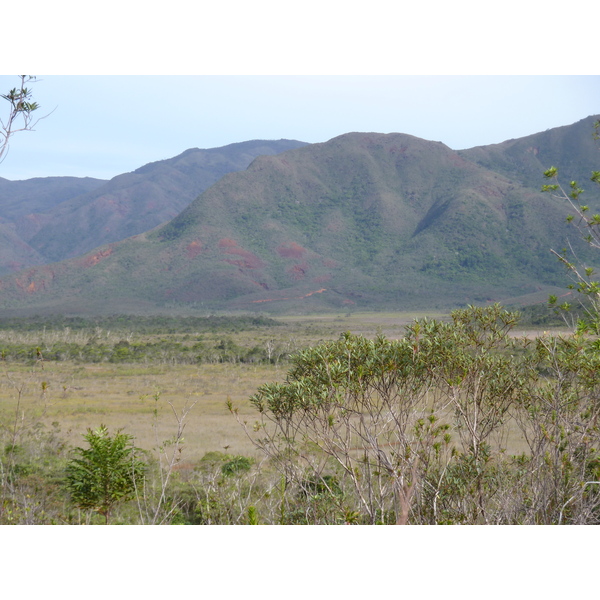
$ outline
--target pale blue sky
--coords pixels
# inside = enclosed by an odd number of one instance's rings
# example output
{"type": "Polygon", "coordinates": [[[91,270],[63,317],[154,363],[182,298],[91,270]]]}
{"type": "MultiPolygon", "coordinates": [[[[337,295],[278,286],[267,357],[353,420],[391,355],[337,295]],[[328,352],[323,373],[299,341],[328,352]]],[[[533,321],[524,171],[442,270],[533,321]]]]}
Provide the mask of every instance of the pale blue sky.
{"type": "MultiPolygon", "coordinates": [[[[312,143],[325,141],[351,131],[400,132],[442,142],[454,149],[500,142],[571,123],[600,112],[600,76],[208,76],[95,76],[39,76],[32,88],[41,107],[40,116],[53,112],[38,123],[34,131],[14,135],[8,156],[0,166],[0,176],[9,179],[68,175],[110,178],[153,161],[170,158],[191,147],[210,148],[253,139],[295,139],[312,143]]],[[[4,91],[18,83],[14,76],[0,76],[0,89],[4,91]]]]}
{"type": "MultiPolygon", "coordinates": [[[[442,142],[455,149],[494,143],[568,124],[600,112],[600,74],[597,58],[597,37],[585,26],[590,9],[588,0],[533,2],[514,0],[486,4],[478,0],[432,0],[416,3],[370,0],[367,4],[336,0],[303,0],[302,4],[268,0],[229,0],[198,5],[182,0],[151,4],[134,0],[110,0],[85,8],[73,0],[57,0],[37,6],[34,14],[23,23],[22,4],[12,3],[3,8],[3,51],[2,72],[46,74],[33,86],[43,114],[55,110],[32,131],[14,136],[8,156],[0,166],[0,177],[11,179],[63,175],[109,178],[151,162],[172,157],[192,147],[210,148],[251,139],[294,139],[315,143],[352,131],[400,132],[442,142]]],[[[0,94],[14,86],[15,76],[0,76],[0,94]]]]}

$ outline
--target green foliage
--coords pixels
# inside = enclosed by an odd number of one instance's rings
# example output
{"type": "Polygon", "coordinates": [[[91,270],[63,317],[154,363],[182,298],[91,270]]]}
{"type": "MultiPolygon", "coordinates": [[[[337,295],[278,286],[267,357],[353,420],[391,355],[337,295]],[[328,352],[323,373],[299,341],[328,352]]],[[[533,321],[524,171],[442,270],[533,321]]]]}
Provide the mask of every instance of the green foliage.
{"type": "Polygon", "coordinates": [[[184,210],[183,212],[160,229],[155,235],[157,235],[161,242],[172,242],[177,240],[192,232],[200,220],[193,210],[184,210]]]}
{"type": "Polygon", "coordinates": [[[9,110],[8,114],[4,119],[0,119],[0,163],[8,148],[9,140],[16,132],[29,130],[33,129],[32,114],[34,111],[38,110],[39,106],[37,102],[32,101],[32,89],[25,87],[27,83],[35,80],[34,76],[20,75],[20,86],[12,89],[6,94],[0,95],[0,97],[9,103],[9,110]]]}
{"type": "Polygon", "coordinates": [[[80,509],[96,511],[105,518],[107,525],[112,508],[117,504],[131,499],[142,484],[145,470],[145,463],[137,457],[140,451],[132,445],[132,437],[118,431],[111,437],[106,427],[102,424],[97,430],[89,430],[83,437],[90,444],[88,449],[76,448],[75,453],[79,456],[70,460],[66,470],[66,486],[72,501],[80,509]]]}
{"type": "Polygon", "coordinates": [[[120,315],[108,317],[87,319],[77,317],[35,317],[23,319],[0,319],[0,332],[6,331],[5,341],[0,341],[1,360],[27,362],[37,361],[41,350],[45,361],[56,361],[132,363],[163,362],[185,364],[227,362],[262,363],[276,362],[286,356],[281,344],[268,343],[251,346],[238,344],[231,336],[222,334],[265,329],[269,327],[281,327],[281,323],[272,319],[258,315],[232,317],[222,316],[177,318],[164,316],[144,317],[120,315]],[[34,341],[29,332],[39,334],[34,341]]]}
{"type": "MultiPolygon", "coordinates": [[[[186,411],[175,411],[177,434],[158,444],[143,462],[129,435],[109,435],[105,428],[88,432],[94,443],[69,455],[56,424],[47,430],[25,402],[0,427],[0,523],[73,523],[105,521],[127,523],[214,524],[442,524],[599,524],[600,518],[600,386],[600,342],[584,334],[560,337],[544,335],[532,341],[513,337],[519,314],[496,305],[455,310],[448,318],[414,320],[399,339],[346,333],[332,341],[319,343],[294,355],[284,376],[261,386],[251,400],[256,420],[230,406],[264,457],[212,451],[198,461],[181,452],[186,411]],[[106,499],[100,481],[111,443],[122,436],[122,459],[105,477],[116,491],[106,499]],[[116,470],[136,485],[123,485],[112,477],[116,470]],[[79,482],[73,492],[64,478],[67,472],[79,482]]],[[[34,387],[36,396],[52,393],[53,378],[41,344],[34,387]]],[[[218,334],[212,340],[224,351],[236,351],[236,338],[218,334]]],[[[28,372],[21,364],[14,372],[5,371],[18,393],[28,394],[14,374],[28,372]]],[[[121,339],[120,350],[131,350],[137,342],[121,339]]]]}
{"type": "Polygon", "coordinates": [[[597,345],[581,338],[540,338],[536,344],[511,336],[520,315],[496,305],[484,308],[470,307],[452,312],[450,321],[419,319],[407,327],[404,339],[390,340],[380,336],[372,340],[346,333],[338,341],[324,343],[293,356],[285,382],[264,384],[250,400],[261,418],[253,427],[255,444],[267,455],[285,479],[282,523],[331,523],[344,514],[358,514],[360,523],[526,523],[597,522],[600,498],[593,489],[582,491],[585,483],[598,475],[600,365],[597,345]],[[506,454],[507,437],[518,427],[530,451],[522,459],[506,454]]]}
{"type": "Polygon", "coordinates": [[[250,471],[252,464],[252,460],[247,457],[243,456],[236,456],[221,466],[221,472],[227,477],[241,474],[250,471]]]}
{"type": "Polygon", "coordinates": [[[57,331],[71,330],[76,331],[113,331],[151,335],[152,334],[171,333],[235,332],[254,328],[280,326],[280,322],[268,317],[255,314],[236,316],[179,317],[164,315],[151,316],[129,315],[119,315],[84,317],[72,317],[56,314],[57,315],[10,318],[6,317],[0,318],[0,331],[7,330],[20,332],[57,331]]]}
{"type": "MultiPolygon", "coordinates": [[[[548,329],[551,328],[564,327],[565,323],[562,315],[557,313],[553,308],[558,302],[558,297],[555,295],[550,295],[547,302],[518,308],[521,316],[520,324],[525,327],[532,327],[548,329]]],[[[579,312],[573,309],[572,314],[576,321],[579,317],[579,312]]]]}
{"type": "Polygon", "coordinates": [[[259,524],[258,519],[256,508],[256,507],[252,505],[248,507],[248,524],[251,525],[257,525],[259,524]]]}
{"type": "MultiPolygon", "coordinates": [[[[0,452],[0,524],[61,524],[69,521],[69,517],[65,509],[62,483],[66,461],[66,444],[61,438],[59,424],[55,421],[51,427],[44,427],[37,419],[30,428],[19,432],[18,443],[14,443],[14,435],[10,431],[8,443],[4,443],[4,452],[0,452]]],[[[4,424],[0,422],[0,440],[7,440],[4,424]]]]}
{"type": "Polygon", "coordinates": [[[300,494],[304,496],[313,496],[330,495],[339,496],[343,493],[337,477],[333,475],[324,475],[320,477],[313,476],[302,482],[300,494]]]}
{"type": "MultiPolygon", "coordinates": [[[[566,269],[572,281],[569,289],[575,289],[585,301],[579,304],[586,316],[577,319],[577,331],[600,334],[600,282],[595,279],[595,272],[593,267],[584,265],[578,266],[566,258],[566,249],[560,253],[552,251],[566,269]]],[[[589,206],[579,203],[579,197],[584,191],[575,180],[570,181],[568,191],[563,188],[558,179],[558,168],[552,167],[544,172],[544,177],[554,183],[544,185],[541,191],[558,192],[558,197],[565,200],[569,203],[575,214],[568,215],[567,222],[575,224],[583,240],[593,249],[600,250],[600,214],[589,215],[589,206]]],[[[556,296],[550,296],[549,301],[550,306],[555,307],[558,312],[569,313],[572,307],[571,303],[565,303],[558,305],[556,296]]],[[[590,180],[595,183],[600,185],[600,175],[598,171],[593,171],[590,180]]],[[[597,132],[600,126],[600,121],[595,121],[593,139],[598,139],[597,132]]]]}
{"type": "MultiPolygon", "coordinates": [[[[0,96],[1,97],[9,102],[12,110],[16,113],[23,113],[28,114],[38,109],[39,105],[35,102],[31,102],[27,101],[31,98],[31,90],[22,86],[20,89],[14,87],[8,94],[0,96]]],[[[25,76],[21,76],[24,82],[25,76]]]]}

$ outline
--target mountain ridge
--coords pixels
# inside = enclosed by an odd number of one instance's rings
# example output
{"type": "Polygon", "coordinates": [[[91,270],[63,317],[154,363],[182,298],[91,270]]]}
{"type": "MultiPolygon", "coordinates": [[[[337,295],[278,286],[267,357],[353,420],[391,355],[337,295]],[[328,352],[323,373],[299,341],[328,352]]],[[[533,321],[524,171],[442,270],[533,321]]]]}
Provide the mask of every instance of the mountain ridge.
{"type": "MultiPolygon", "coordinates": [[[[189,149],[172,158],[147,164],[130,173],[121,174],[108,181],[85,178],[38,178],[21,182],[0,181],[0,217],[31,250],[46,264],[81,255],[103,244],[110,243],[141,233],[173,218],[203,191],[228,172],[243,169],[258,155],[279,152],[306,144],[295,140],[251,140],[218,148],[204,149],[189,149]],[[51,201],[40,198],[47,190],[38,189],[44,186],[44,179],[53,190],[51,201]],[[19,195],[14,192],[15,187],[26,190],[19,195]],[[61,195],[59,188],[62,182],[64,190],[61,195]],[[78,185],[81,192],[75,194],[78,185]]],[[[12,270],[0,258],[0,273],[12,270]]]]}
{"type": "MultiPolygon", "coordinates": [[[[525,155],[532,142],[554,145],[537,153],[560,158],[573,130],[568,126],[552,136],[525,138],[467,152],[405,134],[349,133],[320,144],[310,144],[275,155],[256,157],[245,170],[224,175],[170,221],[131,238],[102,246],[76,259],[30,269],[0,280],[0,310],[91,312],[154,311],[172,309],[198,311],[234,310],[289,311],[442,308],[520,297],[539,297],[565,284],[564,273],[548,249],[563,246],[575,232],[564,223],[568,207],[550,195],[539,192],[544,179],[540,169],[535,187],[523,174],[518,154],[525,155]],[[503,162],[502,170],[491,170],[484,161],[503,162]]],[[[575,249],[586,257],[586,246],[573,239],[575,249]]],[[[592,165],[597,147],[591,145],[588,162],[592,165]]],[[[584,128],[578,123],[576,136],[582,140],[584,128]]],[[[590,205],[599,204],[597,197],[590,197],[590,205]]]]}

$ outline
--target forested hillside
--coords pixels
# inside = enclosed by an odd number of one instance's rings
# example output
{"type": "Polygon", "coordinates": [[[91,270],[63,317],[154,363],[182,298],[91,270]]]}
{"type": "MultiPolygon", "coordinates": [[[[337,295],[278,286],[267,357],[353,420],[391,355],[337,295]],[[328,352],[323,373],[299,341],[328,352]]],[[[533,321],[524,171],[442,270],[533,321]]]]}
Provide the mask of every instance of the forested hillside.
{"type": "Polygon", "coordinates": [[[254,140],[212,149],[189,149],[176,157],[151,163],[107,181],[86,178],[54,177],[17,181],[0,180],[0,226],[3,222],[12,232],[15,243],[0,240],[0,274],[19,270],[26,267],[58,261],[83,254],[103,244],[114,242],[150,229],[173,218],[203,191],[227,173],[244,169],[259,155],[277,153],[306,143],[289,140],[254,140]],[[15,245],[21,249],[18,256],[8,257],[15,245]]]}
{"type": "MultiPolygon", "coordinates": [[[[166,225],[123,241],[103,246],[72,260],[31,269],[0,280],[3,310],[31,307],[30,311],[119,312],[164,310],[166,306],[206,310],[311,310],[328,308],[449,307],[484,301],[538,301],[564,283],[564,271],[549,251],[572,243],[583,259],[587,250],[564,220],[569,210],[564,202],[540,192],[547,161],[563,159],[574,146],[587,157],[582,166],[591,165],[598,152],[591,139],[593,117],[579,123],[496,146],[457,152],[442,144],[400,134],[353,133],[272,156],[259,156],[246,170],[225,175],[166,225]]],[[[599,200],[591,193],[587,201],[593,207],[599,200]]]]}

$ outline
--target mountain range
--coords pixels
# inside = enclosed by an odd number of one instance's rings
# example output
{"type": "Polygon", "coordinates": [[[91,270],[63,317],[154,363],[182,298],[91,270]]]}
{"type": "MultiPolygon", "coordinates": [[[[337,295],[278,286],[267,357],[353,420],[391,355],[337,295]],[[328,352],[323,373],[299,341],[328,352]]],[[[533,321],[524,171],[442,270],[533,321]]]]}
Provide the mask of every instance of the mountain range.
{"type": "MultiPolygon", "coordinates": [[[[441,143],[402,134],[348,133],[321,144],[282,141],[288,148],[261,143],[246,164],[217,175],[200,193],[193,189],[190,163],[195,163],[194,150],[105,182],[82,180],[79,184],[90,188],[78,194],[72,181],[72,198],[60,202],[50,193],[37,221],[28,215],[0,212],[7,234],[19,235],[31,249],[32,267],[0,279],[0,314],[41,313],[81,314],[131,312],[249,310],[279,312],[354,309],[434,309],[494,301],[531,303],[566,287],[566,274],[549,250],[571,245],[581,259],[600,262],[565,221],[568,211],[565,202],[541,192],[544,170],[556,164],[563,181],[587,181],[598,164],[598,147],[591,136],[596,115],[574,124],[493,145],[455,151],[441,143]],[[129,190],[129,195],[118,196],[121,189],[129,190]]],[[[591,208],[600,207],[600,196],[591,187],[585,197],[591,208]]]]}
{"type": "Polygon", "coordinates": [[[101,245],[113,242],[141,233],[173,218],[201,193],[229,172],[243,170],[259,155],[275,154],[285,150],[305,146],[304,142],[285,140],[271,141],[255,140],[206,150],[190,149],[173,158],[148,164],[130,173],[122,174],[108,181],[88,178],[58,177],[38,178],[21,181],[10,181],[0,178],[0,275],[20,270],[26,267],[50,263],[81,255],[101,245]]]}

